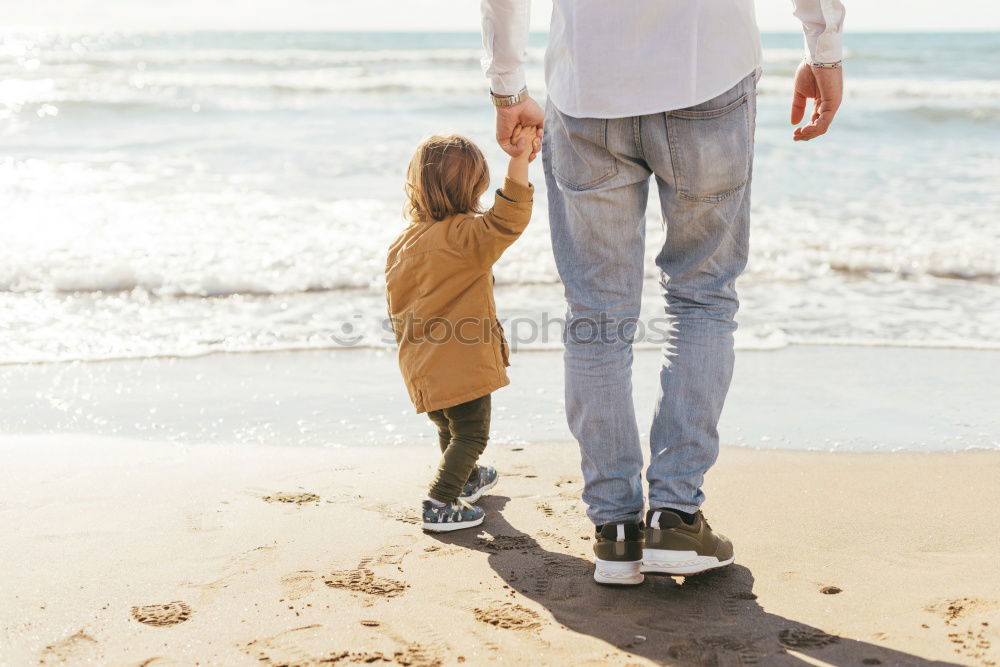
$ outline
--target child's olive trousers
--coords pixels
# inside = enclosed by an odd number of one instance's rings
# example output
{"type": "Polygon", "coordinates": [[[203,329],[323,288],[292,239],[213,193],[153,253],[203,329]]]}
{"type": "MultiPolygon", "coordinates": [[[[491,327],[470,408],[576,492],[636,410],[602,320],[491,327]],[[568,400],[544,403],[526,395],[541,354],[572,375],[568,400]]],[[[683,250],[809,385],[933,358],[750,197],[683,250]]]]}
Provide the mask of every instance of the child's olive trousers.
{"type": "Polygon", "coordinates": [[[477,461],[485,449],[489,437],[491,408],[491,393],[479,398],[458,405],[426,413],[437,427],[442,455],[436,476],[430,487],[429,497],[440,502],[453,503],[460,494],[465,484],[477,477],[477,461]]]}

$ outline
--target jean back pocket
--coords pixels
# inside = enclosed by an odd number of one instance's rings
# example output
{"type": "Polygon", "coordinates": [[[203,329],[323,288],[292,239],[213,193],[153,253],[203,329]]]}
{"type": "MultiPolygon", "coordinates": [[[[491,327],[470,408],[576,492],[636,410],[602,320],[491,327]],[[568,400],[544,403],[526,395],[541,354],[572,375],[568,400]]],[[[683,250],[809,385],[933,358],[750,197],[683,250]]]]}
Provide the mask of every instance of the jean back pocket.
{"type": "Polygon", "coordinates": [[[752,152],[753,128],[752,92],[740,92],[740,85],[723,95],[693,107],[667,112],[665,116],[667,135],[676,189],[682,199],[704,202],[721,202],[742,189],[749,179],[752,152]]]}
{"type": "Polygon", "coordinates": [[[546,119],[545,130],[546,150],[550,151],[552,174],[561,185],[573,190],[589,190],[604,184],[617,174],[617,161],[607,148],[607,119],[587,118],[575,118],[561,113],[550,104],[546,119]]]}

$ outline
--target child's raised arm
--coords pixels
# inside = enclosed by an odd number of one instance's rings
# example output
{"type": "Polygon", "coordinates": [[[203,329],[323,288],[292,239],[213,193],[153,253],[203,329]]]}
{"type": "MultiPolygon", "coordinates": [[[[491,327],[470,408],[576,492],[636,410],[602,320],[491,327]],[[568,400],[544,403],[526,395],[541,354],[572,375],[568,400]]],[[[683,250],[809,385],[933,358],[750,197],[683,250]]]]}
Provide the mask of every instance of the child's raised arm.
{"type": "Polygon", "coordinates": [[[512,139],[512,143],[515,147],[519,141],[523,140],[523,145],[520,154],[511,158],[509,164],[507,172],[507,177],[514,182],[527,187],[529,183],[528,174],[528,170],[529,160],[537,134],[536,128],[532,126],[525,127],[519,126],[515,129],[512,139]]]}
{"type": "Polygon", "coordinates": [[[494,206],[473,221],[458,227],[456,239],[467,256],[484,265],[491,266],[521,234],[529,223],[532,209],[533,189],[529,182],[528,173],[529,158],[537,142],[536,127],[520,127],[515,129],[512,142],[515,146],[519,140],[523,141],[521,152],[510,160],[504,185],[497,190],[494,206]]]}

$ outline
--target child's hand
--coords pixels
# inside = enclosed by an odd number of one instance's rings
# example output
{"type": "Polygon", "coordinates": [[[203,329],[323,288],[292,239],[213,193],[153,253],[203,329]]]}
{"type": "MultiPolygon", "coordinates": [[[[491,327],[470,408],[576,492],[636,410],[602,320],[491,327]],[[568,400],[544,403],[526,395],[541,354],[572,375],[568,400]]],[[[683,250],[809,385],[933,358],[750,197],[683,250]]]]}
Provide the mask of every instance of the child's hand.
{"type": "Polygon", "coordinates": [[[538,141],[537,136],[537,128],[533,126],[517,126],[512,136],[511,143],[519,152],[511,158],[508,168],[507,175],[511,180],[524,186],[529,184],[528,176],[530,157],[536,148],[541,148],[536,145],[538,141]]]}
{"type": "Polygon", "coordinates": [[[529,157],[536,147],[537,139],[537,128],[534,126],[522,126],[518,125],[513,132],[511,143],[521,151],[515,156],[515,159],[524,159],[529,157]]]}

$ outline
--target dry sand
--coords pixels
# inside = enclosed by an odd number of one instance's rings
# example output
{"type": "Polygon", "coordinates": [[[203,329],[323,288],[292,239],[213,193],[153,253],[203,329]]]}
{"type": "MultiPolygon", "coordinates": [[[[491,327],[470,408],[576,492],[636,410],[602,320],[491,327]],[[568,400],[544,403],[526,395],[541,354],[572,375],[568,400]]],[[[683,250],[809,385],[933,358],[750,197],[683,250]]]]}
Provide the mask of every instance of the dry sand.
{"type": "Polygon", "coordinates": [[[573,443],[492,447],[486,456],[503,474],[495,495],[481,501],[489,516],[481,528],[444,536],[423,534],[416,522],[416,505],[435,459],[432,447],[321,449],[208,445],[184,446],[78,436],[25,436],[0,439],[0,569],[3,577],[0,616],[0,663],[352,665],[356,664],[438,665],[495,663],[532,665],[939,664],[995,665],[1000,661],[1000,453],[860,454],[725,449],[708,482],[706,511],[712,524],[735,540],[736,565],[694,578],[653,578],[636,589],[601,588],[591,580],[589,527],[579,497],[578,453],[573,443]]]}

